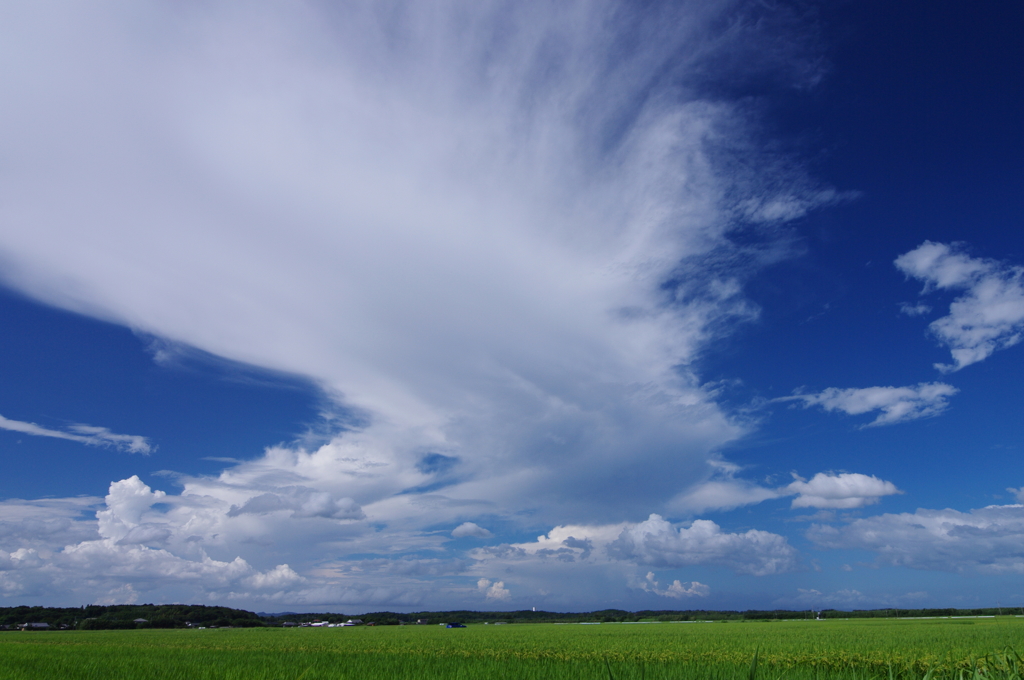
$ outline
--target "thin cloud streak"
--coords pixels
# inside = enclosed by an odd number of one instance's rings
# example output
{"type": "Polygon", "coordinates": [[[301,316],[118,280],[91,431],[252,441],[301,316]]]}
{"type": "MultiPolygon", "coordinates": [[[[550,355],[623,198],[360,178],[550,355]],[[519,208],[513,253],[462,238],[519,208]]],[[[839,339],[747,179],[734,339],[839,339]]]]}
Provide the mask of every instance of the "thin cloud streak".
{"type": "Polygon", "coordinates": [[[817,406],[827,411],[837,411],[852,415],[858,415],[880,411],[876,419],[861,427],[879,427],[939,415],[948,408],[948,399],[958,393],[958,389],[948,384],[935,382],[902,387],[882,386],[863,388],[830,388],[814,394],[801,394],[772,400],[776,402],[802,402],[805,408],[817,406]]]}
{"type": "Polygon", "coordinates": [[[12,420],[0,415],[0,428],[29,435],[55,438],[78,442],[92,446],[114,448],[132,453],[151,454],[153,448],[146,437],[135,435],[127,435],[114,433],[107,428],[81,424],[70,425],[67,430],[55,430],[43,427],[31,422],[12,420]]]}

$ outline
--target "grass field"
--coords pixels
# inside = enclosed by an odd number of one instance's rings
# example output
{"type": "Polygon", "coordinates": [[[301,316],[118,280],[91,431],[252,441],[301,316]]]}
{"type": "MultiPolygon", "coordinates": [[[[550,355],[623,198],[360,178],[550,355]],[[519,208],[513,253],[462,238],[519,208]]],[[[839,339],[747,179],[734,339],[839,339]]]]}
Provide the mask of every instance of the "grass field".
{"type": "Polygon", "coordinates": [[[969,678],[977,675],[1018,680],[1023,669],[1010,649],[1024,651],[1024,619],[1004,617],[996,619],[881,620],[567,625],[544,624],[478,625],[459,630],[430,626],[333,628],[16,632],[0,634],[0,679],[13,679],[245,679],[288,680],[414,678],[577,679],[750,679],[752,672],[760,679],[791,678],[795,680],[922,678],[969,678]]]}

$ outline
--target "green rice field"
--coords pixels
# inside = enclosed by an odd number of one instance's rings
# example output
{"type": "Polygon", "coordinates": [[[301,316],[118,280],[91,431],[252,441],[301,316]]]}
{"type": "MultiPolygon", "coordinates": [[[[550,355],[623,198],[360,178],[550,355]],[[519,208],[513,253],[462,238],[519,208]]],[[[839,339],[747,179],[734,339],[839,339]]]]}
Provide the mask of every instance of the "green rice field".
{"type": "Polygon", "coordinates": [[[392,626],[337,628],[281,628],[36,632],[0,633],[0,675],[1,679],[103,679],[374,680],[387,678],[496,679],[646,679],[695,678],[713,680],[791,678],[795,680],[986,678],[1022,680],[1024,665],[1013,650],[1024,651],[1024,618],[1003,617],[983,619],[880,620],[876,619],[808,621],[570,625],[547,624],[473,625],[461,630],[435,626],[392,626]]]}

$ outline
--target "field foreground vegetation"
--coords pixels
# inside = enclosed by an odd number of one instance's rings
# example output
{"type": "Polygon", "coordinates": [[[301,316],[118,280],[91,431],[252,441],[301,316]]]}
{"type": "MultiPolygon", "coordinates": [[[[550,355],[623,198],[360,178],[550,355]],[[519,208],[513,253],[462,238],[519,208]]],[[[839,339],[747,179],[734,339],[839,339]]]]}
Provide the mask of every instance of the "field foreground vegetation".
{"type": "Polygon", "coordinates": [[[461,630],[434,626],[34,632],[0,634],[0,676],[5,680],[51,678],[112,680],[117,679],[375,680],[384,678],[495,679],[651,679],[766,680],[891,679],[990,678],[1023,680],[1024,664],[1013,650],[1024,651],[1024,618],[1003,617],[991,619],[876,620],[568,625],[547,624],[473,625],[461,630]]]}

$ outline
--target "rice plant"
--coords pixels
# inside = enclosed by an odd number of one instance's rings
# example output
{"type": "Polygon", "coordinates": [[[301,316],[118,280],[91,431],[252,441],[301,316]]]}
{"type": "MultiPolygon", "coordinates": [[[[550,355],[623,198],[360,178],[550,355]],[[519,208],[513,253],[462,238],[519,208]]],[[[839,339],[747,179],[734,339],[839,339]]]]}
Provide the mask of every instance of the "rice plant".
{"type": "Polygon", "coordinates": [[[541,680],[1023,680],[1024,662],[1015,650],[1024,649],[1024,619],[1007,618],[970,621],[883,621],[731,622],[727,624],[579,625],[525,624],[444,629],[436,626],[337,628],[93,631],[0,634],[0,680],[51,678],[81,679],[238,680],[369,680],[403,678],[541,680]]]}

